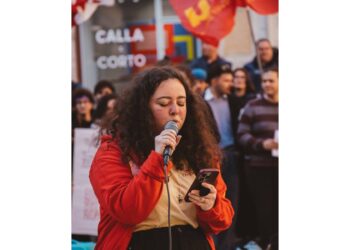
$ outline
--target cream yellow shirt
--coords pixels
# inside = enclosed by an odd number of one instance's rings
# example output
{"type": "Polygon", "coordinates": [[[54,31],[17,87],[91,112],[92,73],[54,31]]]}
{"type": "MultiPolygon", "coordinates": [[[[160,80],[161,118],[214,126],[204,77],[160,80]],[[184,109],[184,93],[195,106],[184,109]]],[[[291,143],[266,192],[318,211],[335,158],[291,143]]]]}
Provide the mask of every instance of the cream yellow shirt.
{"type": "MultiPolygon", "coordinates": [[[[170,218],[171,226],[178,225],[190,225],[196,229],[198,225],[196,214],[196,210],[195,205],[191,202],[186,202],[184,198],[189,188],[195,179],[195,175],[192,171],[188,170],[176,170],[174,166],[170,171],[169,183],[170,203],[170,218]]],[[[168,227],[168,200],[166,186],[164,182],[161,196],[158,202],[155,207],[147,218],[142,222],[137,225],[134,231],[138,231],[152,229],[162,227],[168,227]]]]}

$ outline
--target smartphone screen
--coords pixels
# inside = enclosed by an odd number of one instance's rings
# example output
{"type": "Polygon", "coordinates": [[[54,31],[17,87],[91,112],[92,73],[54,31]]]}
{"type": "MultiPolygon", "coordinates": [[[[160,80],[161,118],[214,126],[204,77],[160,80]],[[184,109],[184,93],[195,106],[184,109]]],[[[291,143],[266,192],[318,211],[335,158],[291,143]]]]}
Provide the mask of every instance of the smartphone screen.
{"type": "Polygon", "coordinates": [[[200,196],[204,196],[208,194],[210,191],[209,189],[202,186],[203,181],[204,182],[214,185],[215,183],[215,181],[219,172],[219,170],[210,168],[211,169],[201,169],[196,178],[194,181],[186,194],[185,199],[186,202],[190,202],[189,197],[189,193],[193,190],[199,190],[200,194],[200,196]]]}

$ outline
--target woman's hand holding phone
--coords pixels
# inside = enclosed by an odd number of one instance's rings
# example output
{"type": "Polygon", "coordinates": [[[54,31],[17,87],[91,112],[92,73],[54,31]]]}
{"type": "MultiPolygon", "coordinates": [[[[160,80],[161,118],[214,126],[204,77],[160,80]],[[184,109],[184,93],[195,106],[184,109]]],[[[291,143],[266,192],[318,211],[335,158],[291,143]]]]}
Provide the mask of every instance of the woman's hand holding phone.
{"type": "Polygon", "coordinates": [[[207,211],[211,209],[214,206],[217,194],[217,190],[216,190],[215,186],[208,183],[203,182],[202,185],[204,187],[209,189],[211,191],[205,196],[200,196],[199,192],[201,191],[197,190],[192,190],[189,194],[189,200],[200,207],[202,210],[207,211]]]}

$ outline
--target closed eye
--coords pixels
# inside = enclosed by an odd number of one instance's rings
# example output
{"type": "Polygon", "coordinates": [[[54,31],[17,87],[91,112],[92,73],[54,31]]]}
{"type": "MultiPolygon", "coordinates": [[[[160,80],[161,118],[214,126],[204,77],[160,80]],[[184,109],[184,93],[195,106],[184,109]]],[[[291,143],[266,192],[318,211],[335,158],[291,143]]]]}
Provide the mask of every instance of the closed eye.
{"type": "Polygon", "coordinates": [[[169,104],[167,103],[158,103],[160,106],[165,107],[169,104]]]}

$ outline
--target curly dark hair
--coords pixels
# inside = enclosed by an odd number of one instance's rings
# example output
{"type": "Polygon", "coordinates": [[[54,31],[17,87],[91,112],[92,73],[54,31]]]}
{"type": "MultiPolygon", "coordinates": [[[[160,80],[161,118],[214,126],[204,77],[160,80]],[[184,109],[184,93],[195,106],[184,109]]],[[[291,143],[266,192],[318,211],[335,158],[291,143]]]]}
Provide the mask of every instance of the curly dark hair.
{"type": "Polygon", "coordinates": [[[83,88],[77,88],[79,89],[75,89],[72,93],[72,106],[73,108],[76,104],[76,99],[86,96],[89,100],[90,102],[94,104],[95,102],[93,95],[90,90],[83,88]]]}
{"type": "Polygon", "coordinates": [[[236,72],[240,71],[243,72],[246,78],[246,82],[245,80],[246,86],[246,92],[249,93],[254,93],[256,92],[255,87],[252,81],[248,72],[245,68],[236,68],[233,72],[233,76],[235,77],[236,72]]]}
{"type": "Polygon", "coordinates": [[[105,88],[107,88],[111,89],[112,93],[115,93],[115,89],[112,83],[113,82],[111,82],[107,80],[103,80],[99,81],[95,86],[94,89],[94,93],[95,95],[100,92],[105,88]]]}
{"type": "Polygon", "coordinates": [[[143,162],[154,148],[154,139],[157,135],[155,129],[155,123],[153,115],[149,106],[149,101],[160,84],[164,81],[170,79],[178,79],[185,89],[186,95],[187,114],[183,126],[178,133],[183,136],[172,157],[172,159],[177,169],[182,169],[184,163],[197,174],[201,168],[217,168],[222,156],[213,131],[213,125],[209,109],[202,98],[191,91],[178,70],[170,66],[164,66],[162,67],[154,67],[138,74],[135,78],[131,86],[121,97],[116,108],[115,116],[106,128],[119,145],[122,151],[122,159],[126,164],[131,159],[139,165],[143,162]]]}
{"type": "Polygon", "coordinates": [[[100,100],[96,108],[94,115],[94,119],[102,119],[106,114],[108,107],[108,103],[110,100],[114,100],[117,101],[118,97],[116,94],[108,94],[110,95],[103,96],[100,100]]]}
{"type": "Polygon", "coordinates": [[[187,79],[184,79],[189,81],[187,82],[188,86],[192,87],[194,84],[194,80],[195,80],[192,74],[191,69],[188,65],[184,64],[178,64],[173,66],[175,67],[175,68],[181,72],[183,72],[183,73],[187,79]]]}

